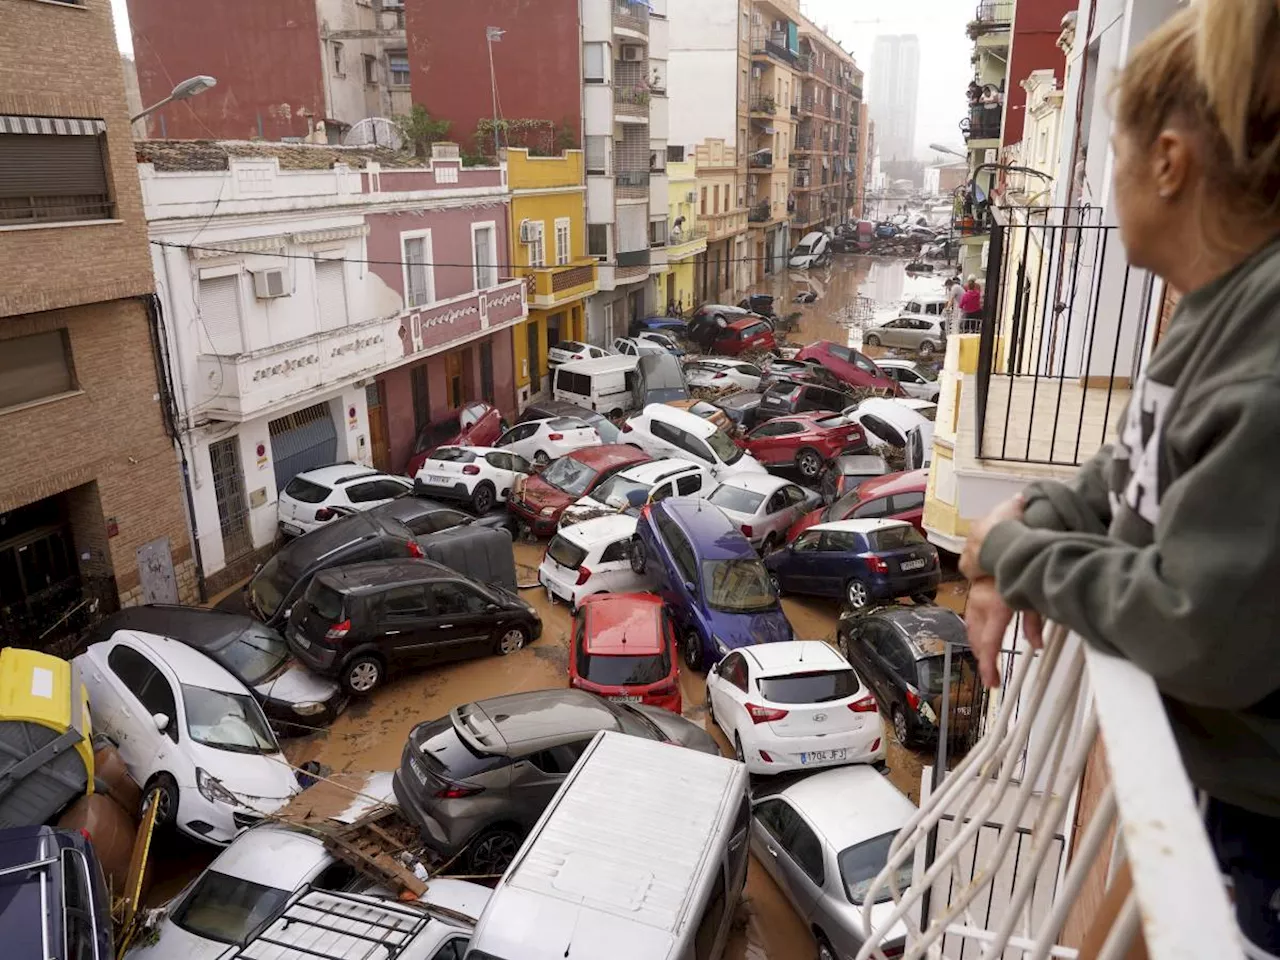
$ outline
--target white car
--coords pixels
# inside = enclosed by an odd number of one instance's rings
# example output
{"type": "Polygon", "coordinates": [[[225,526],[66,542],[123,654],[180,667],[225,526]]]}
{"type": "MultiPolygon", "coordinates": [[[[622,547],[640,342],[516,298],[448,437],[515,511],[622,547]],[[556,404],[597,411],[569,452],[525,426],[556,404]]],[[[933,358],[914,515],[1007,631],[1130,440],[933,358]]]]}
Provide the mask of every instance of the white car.
{"type": "Polygon", "coordinates": [[[758,389],[763,374],[759,366],[748,362],[714,356],[704,356],[687,363],[684,370],[689,387],[720,388],[735,387],[743,390],[754,391],[758,389]]]}
{"type": "Polygon", "coordinates": [[[641,412],[625,421],[622,432],[622,442],[638,447],[655,459],[675,457],[705,464],[714,478],[721,482],[729,476],[740,473],[766,473],[765,468],[752,456],[739,447],[727,434],[712,423],[694,414],[663,404],[649,404],[641,412]]]}
{"type": "Polygon", "coordinates": [[[902,447],[908,451],[906,470],[930,465],[934,430],[934,422],[911,405],[920,401],[883,398],[870,398],[841,412],[844,416],[860,425],[863,429],[870,452],[878,454],[892,447],[902,447]]]}
{"type": "Polygon", "coordinates": [[[505,503],[518,481],[533,472],[533,467],[527,459],[506,449],[494,447],[439,447],[424,461],[415,478],[414,489],[420,496],[469,502],[477,516],[483,516],[497,503],[505,503]]]}
{"type": "Polygon", "coordinates": [[[546,419],[530,420],[517,424],[495,441],[494,446],[518,455],[539,467],[544,466],[551,461],[581,448],[600,445],[602,441],[597,429],[581,419],[570,417],[557,417],[546,419]]]}
{"type": "Polygon", "coordinates": [[[768,474],[742,474],[728,477],[708,498],[708,502],[720,508],[754,547],[767,553],[784,543],[788,529],[805,514],[821,506],[823,502],[821,495],[784,478],[768,474]]]}
{"type": "Polygon", "coordinates": [[[90,645],[76,660],[87,689],[94,726],[115,742],[133,780],[146,792],[155,791],[158,826],[172,826],[194,838],[218,845],[226,844],[244,827],[274,812],[301,788],[257,702],[244,685],[206,655],[178,641],[138,631],[120,629],[108,640],[90,645]]]}
{"type": "Polygon", "coordinates": [[[635,511],[646,503],[674,496],[705,498],[718,486],[706,465],[683,459],[669,458],[649,461],[626,468],[611,477],[564,510],[559,524],[561,529],[596,517],[615,514],[628,509],[635,511]]]}
{"type": "Polygon", "coordinates": [[[549,597],[566,602],[575,611],[584,598],[599,593],[623,593],[647,590],[648,584],[644,577],[635,573],[630,566],[630,543],[636,529],[637,519],[622,513],[588,520],[560,530],[551,540],[538,571],[539,582],[547,591],[549,597]]]}
{"type": "Polygon", "coordinates": [[[788,264],[789,268],[798,269],[808,269],[815,266],[820,266],[830,261],[830,238],[823,232],[814,231],[805,235],[789,255],[788,264]]]}
{"type": "Polygon", "coordinates": [[[610,355],[607,349],[576,341],[561,341],[548,349],[547,358],[548,365],[553,367],[563,363],[578,360],[593,359],[610,355]]]}
{"type": "Polygon", "coordinates": [[[660,344],[648,340],[636,338],[618,338],[613,342],[612,349],[615,354],[630,356],[640,356],[646,354],[663,354],[668,352],[666,348],[660,344]]]}
{"type": "Polygon", "coordinates": [[[875,699],[842,654],[822,640],[757,644],[733,651],[711,668],[706,681],[709,712],[751,774],[770,774],[851,763],[873,763],[885,758],[885,730],[875,699]]]}
{"type": "Polygon", "coordinates": [[[685,352],[674,339],[667,334],[655,331],[642,331],[637,335],[636,340],[655,344],[663,348],[667,352],[677,356],[682,356],[685,352]]]}
{"type": "Polygon", "coordinates": [[[412,491],[412,482],[406,478],[383,473],[349,461],[298,473],[278,496],[277,510],[279,527],[286,536],[298,536],[316,529],[336,517],[371,509],[412,491]]]}
{"type": "Polygon", "coordinates": [[[912,398],[928,401],[935,405],[940,395],[940,384],[936,373],[929,368],[910,360],[903,359],[877,358],[876,364],[887,377],[896,381],[907,395],[912,398]]]}

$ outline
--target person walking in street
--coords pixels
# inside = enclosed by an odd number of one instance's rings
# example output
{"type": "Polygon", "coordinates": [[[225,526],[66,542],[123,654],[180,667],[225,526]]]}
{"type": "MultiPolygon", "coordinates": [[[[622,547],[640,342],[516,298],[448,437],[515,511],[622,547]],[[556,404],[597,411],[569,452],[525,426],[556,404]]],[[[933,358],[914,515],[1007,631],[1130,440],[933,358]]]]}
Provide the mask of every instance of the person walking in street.
{"type": "Polygon", "coordinates": [[[980,333],[982,314],[982,293],[974,276],[970,275],[959,298],[958,307],[964,319],[961,324],[961,333],[980,333]]]}
{"type": "Polygon", "coordinates": [[[1280,958],[1280,537],[1280,236],[1280,2],[1276,0],[1202,0],[1181,10],[1140,44],[1118,78],[1115,105],[1114,207],[1128,259],[1184,293],[1130,400],[1116,440],[1084,465],[1070,484],[1039,481],[974,525],[960,565],[972,582],[965,619],[984,683],[998,685],[997,655],[1014,610],[1025,611],[1024,630],[1033,646],[1041,642],[1041,617],[1065,625],[1098,649],[1126,658],[1154,677],[1191,781],[1207,797],[1206,832],[1232,885],[1236,912],[1250,958],[1280,958]]]}

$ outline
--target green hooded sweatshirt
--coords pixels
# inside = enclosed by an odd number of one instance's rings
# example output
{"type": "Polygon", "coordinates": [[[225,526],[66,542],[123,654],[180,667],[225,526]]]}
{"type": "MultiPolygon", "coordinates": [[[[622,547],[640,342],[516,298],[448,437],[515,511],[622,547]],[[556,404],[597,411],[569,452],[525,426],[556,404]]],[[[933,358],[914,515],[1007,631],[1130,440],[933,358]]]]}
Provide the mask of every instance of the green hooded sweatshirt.
{"type": "Polygon", "coordinates": [[[1035,610],[1075,631],[1096,647],[1127,659],[1155,678],[1191,780],[1211,796],[1265,815],[1280,817],[1280,240],[1276,240],[1228,274],[1183,297],[1132,396],[1115,441],[1084,465],[1071,483],[1041,482],[1027,487],[1024,519],[1002,522],[990,530],[979,559],[1011,607],[1035,610]]]}

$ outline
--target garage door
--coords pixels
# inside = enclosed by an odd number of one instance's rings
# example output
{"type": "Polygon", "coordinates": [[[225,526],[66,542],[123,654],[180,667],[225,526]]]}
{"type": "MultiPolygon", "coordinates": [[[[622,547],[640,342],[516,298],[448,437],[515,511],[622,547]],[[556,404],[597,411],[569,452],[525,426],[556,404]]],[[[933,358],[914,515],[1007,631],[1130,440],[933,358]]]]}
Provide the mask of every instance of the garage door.
{"type": "Polygon", "coordinates": [[[336,459],[337,433],[328,403],[321,403],[269,422],[269,429],[277,490],[282,490],[292,478],[301,472],[334,463],[336,459]]]}

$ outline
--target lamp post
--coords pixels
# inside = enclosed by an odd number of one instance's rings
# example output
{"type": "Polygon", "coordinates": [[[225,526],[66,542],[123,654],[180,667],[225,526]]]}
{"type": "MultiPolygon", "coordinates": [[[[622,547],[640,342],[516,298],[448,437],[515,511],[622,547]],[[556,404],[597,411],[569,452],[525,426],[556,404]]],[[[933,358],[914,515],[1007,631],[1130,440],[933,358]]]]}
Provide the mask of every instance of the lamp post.
{"type": "Polygon", "coordinates": [[[200,75],[183,80],[175,86],[169,96],[148,107],[130,118],[131,124],[147,116],[170,102],[185,100],[204,92],[215,86],[217,82],[213,76],[200,75]]]}
{"type": "Polygon", "coordinates": [[[957,157],[961,159],[969,159],[965,153],[938,143],[931,143],[928,145],[930,149],[940,153],[957,157]]]}
{"type": "Polygon", "coordinates": [[[496,163],[500,155],[499,130],[499,116],[497,95],[496,74],[494,64],[492,45],[495,41],[500,42],[505,31],[499,27],[487,26],[486,31],[486,39],[490,70],[493,113],[493,127],[495,154],[494,153],[496,163]]]}

